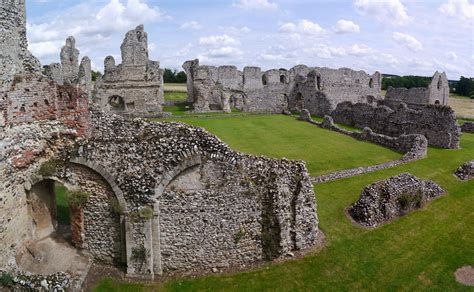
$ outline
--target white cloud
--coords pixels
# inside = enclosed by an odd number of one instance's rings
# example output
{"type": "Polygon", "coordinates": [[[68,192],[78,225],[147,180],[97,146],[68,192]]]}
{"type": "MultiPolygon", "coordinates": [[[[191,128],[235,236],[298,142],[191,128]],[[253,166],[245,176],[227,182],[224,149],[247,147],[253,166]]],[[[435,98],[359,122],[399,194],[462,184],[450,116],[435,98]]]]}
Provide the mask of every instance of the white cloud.
{"type": "Polygon", "coordinates": [[[182,24],[181,27],[183,29],[192,29],[197,30],[202,29],[202,25],[200,24],[196,21],[190,21],[182,24]]]}
{"type": "Polygon", "coordinates": [[[199,40],[199,44],[201,45],[210,46],[229,46],[238,45],[239,41],[225,34],[222,35],[217,35],[205,37],[201,37],[199,40]]]}
{"type": "Polygon", "coordinates": [[[347,54],[345,49],[340,47],[332,47],[325,44],[319,44],[317,45],[316,45],[312,48],[310,50],[311,53],[315,54],[319,57],[325,59],[331,59],[335,57],[339,57],[344,56],[347,54]]]}
{"type": "Polygon", "coordinates": [[[348,51],[348,52],[350,55],[361,56],[369,54],[374,52],[374,50],[368,46],[364,44],[355,44],[351,46],[351,47],[348,51]]]}
{"type": "Polygon", "coordinates": [[[356,8],[361,14],[375,17],[380,23],[395,25],[396,26],[405,25],[411,21],[411,17],[408,15],[407,10],[400,0],[355,0],[354,4],[356,8]]]}
{"type": "Polygon", "coordinates": [[[227,47],[224,47],[213,49],[210,50],[207,55],[210,57],[215,58],[229,58],[238,56],[242,55],[242,51],[240,49],[233,47],[229,46],[225,46],[227,47]]]}
{"type": "Polygon", "coordinates": [[[360,26],[349,20],[347,20],[342,19],[338,21],[335,27],[335,32],[338,33],[356,33],[360,32],[360,26]]]}
{"type": "Polygon", "coordinates": [[[392,34],[392,38],[396,41],[400,43],[409,49],[415,52],[419,51],[423,49],[422,43],[412,36],[411,35],[399,32],[395,32],[392,34]]]}
{"type": "Polygon", "coordinates": [[[46,42],[33,43],[29,45],[29,49],[32,53],[35,56],[39,58],[44,58],[48,57],[59,56],[60,48],[65,44],[61,41],[44,41],[46,42]]]}
{"type": "Polygon", "coordinates": [[[301,20],[296,23],[291,22],[281,25],[280,30],[281,32],[288,33],[297,34],[316,35],[320,35],[324,31],[320,25],[311,21],[304,19],[302,20],[301,20]]]}
{"type": "Polygon", "coordinates": [[[474,21],[474,3],[471,3],[467,0],[449,0],[448,2],[443,4],[439,7],[439,11],[448,16],[460,18],[460,19],[470,21],[474,21]]]}
{"type": "Polygon", "coordinates": [[[276,10],[278,9],[278,5],[276,3],[268,1],[269,0],[238,0],[233,3],[234,8],[235,7],[236,7],[247,10],[276,10]]]}
{"type": "Polygon", "coordinates": [[[446,53],[446,57],[451,60],[457,60],[458,58],[457,54],[455,52],[451,51],[446,53]]]}

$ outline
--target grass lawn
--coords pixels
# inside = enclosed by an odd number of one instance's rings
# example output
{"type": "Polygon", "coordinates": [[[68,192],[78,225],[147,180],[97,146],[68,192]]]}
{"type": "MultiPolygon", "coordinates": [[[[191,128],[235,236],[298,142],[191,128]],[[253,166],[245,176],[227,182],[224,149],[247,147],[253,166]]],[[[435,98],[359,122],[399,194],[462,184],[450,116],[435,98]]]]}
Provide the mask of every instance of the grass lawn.
{"type": "Polygon", "coordinates": [[[403,155],[382,147],[353,139],[335,132],[323,129],[305,122],[297,121],[292,117],[281,115],[257,115],[259,116],[206,118],[183,118],[178,120],[189,124],[205,128],[220,138],[234,149],[246,153],[258,155],[265,155],[270,157],[296,159],[306,161],[309,170],[312,175],[320,175],[334,171],[376,164],[398,159],[403,155]]]}
{"type": "Polygon", "coordinates": [[[164,92],[164,97],[165,101],[186,101],[187,99],[187,93],[185,92],[164,92]]]}
{"type": "Polygon", "coordinates": [[[57,216],[58,223],[63,224],[69,224],[70,220],[69,213],[69,206],[68,199],[66,195],[67,190],[64,186],[60,184],[56,184],[55,189],[56,200],[57,216]]]}
{"type": "MultiPolygon", "coordinates": [[[[161,289],[172,291],[264,291],[287,290],[340,291],[362,290],[381,291],[417,291],[421,290],[444,291],[473,291],[469,287],[456,283],[452,272],[464,265],[474,265],[474,186],[474,182],[460,182],[452,174],[455,168],[464,162],[474,157],[474,134],[463,134],[460,150],[429,149],[429,158],[386,170],[315,186],[320,224],[327,237],[327,245],[322,251],[308,255],[301,259],[278,264],[268,265],[254,271],[229,275],[201,277],[193,279],[180,279],[157,285],[125,284],[111,280],[104,280],[96,287],[96,291],[154,291],[161,289]],[[361,189],[366,185],[404,171],[408,171],[424,179],[432,179],[446,189],[450,194],[438,199],[422,209],[384,226],[371,230],[355,226],[344,216],[344,209],[357,200],[361,189]]],[[[252,150],[271,155],[274,150],[270,147],[261,148],[253,144],[256,148],[252,150]]],[[[266,145],[274,145],[273,140],[269,135],[263,135],[257,140],[264,140],[266,145]]],[[[286,143],[278,145],[282,150],[292,152],[286,143]]],[[[262,124],[258,129],[266,127],[262,124]]],[[[300,149],[306,149],[302,144],[300,149]]]]}

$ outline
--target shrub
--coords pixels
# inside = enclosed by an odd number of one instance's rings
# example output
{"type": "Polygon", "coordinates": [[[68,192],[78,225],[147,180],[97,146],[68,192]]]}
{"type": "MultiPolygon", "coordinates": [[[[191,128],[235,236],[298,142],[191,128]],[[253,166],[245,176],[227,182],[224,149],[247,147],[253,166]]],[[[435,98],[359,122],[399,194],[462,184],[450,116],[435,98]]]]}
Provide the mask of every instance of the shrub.
{"type": "Polygon", "coordinates": [[[124,214],[124,209],[123,211],[122,205],[121,207],[119,203],[117,199],[118,198],[112,197],[109,202],[110,205],[114,213],[117,214],[121,215],[124,214]]]}
{"type": "Polygon", "coordinates": [[[68,202],[69,200],[69,205],[72,207],[80,208],[84,206],[87,202],[90,196],[90,194],[89,193],[78,190],[72,190],[67,192],[68,202]]]}
{"type": "Polygon", "coordinates": [[[14,282],[13,283],[13,278],[10,274],[6,272],[2,272],[2,274],[0,276],[0,285],[5,287],[9,287],[13,286],[14,282]]]}
{"type": "Polygon", "coordinates": [[[51,160],[43,163],[40,167],[38,172],[40,175],[44,177],[48,177],[54,175],[59,167],[61,166],[61,163],[57,160],[51,160]]]}
{"type": "Polygon", "coordinates": [[[421,190],[417,190],[417,192],[413,194],[409,193],[402,193],[397,200],[402,210],[407,211],[405,210],[409,210],[413,208],[421,208],[422,198],[423,195],[421,190]]]}
{"type": "Polygon", "coordinates": [[[238,244],[245,234],[245,230],[241,227],[234,235],[234,243],[237,244],[238,244]]]}

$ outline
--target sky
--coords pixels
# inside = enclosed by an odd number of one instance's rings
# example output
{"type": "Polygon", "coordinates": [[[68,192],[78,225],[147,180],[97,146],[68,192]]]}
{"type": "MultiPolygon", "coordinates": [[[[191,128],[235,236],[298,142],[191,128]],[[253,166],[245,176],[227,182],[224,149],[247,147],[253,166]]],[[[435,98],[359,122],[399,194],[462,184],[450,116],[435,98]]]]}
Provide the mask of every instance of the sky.
{"type": "Polygon", "coordinates": [[[462,75],[474,77],[474,0],[298,0],[210,0],[202,1],[178,0],[27,0],[27,32],[30,50],[44,65],[59,61],[60,50],[68,36],[74,36],[82,57],[86,55],[91,58],[93,69],[103,71],[103,59],[111,54],[120,63],[120,46],[126,32],[143,23],[148,34],[150,59],[160,61],[161,67],[181,70],[182,64],[187,60],[199,58],[201,64],[214,65],[235,65],[241,69],[245,66],[259,66],[264,69],[281,68],[290,68],[298,64],[334,68],[347,67],[372,73],[376,71],[387,74],[432,76],[435,71],[446,71],[449,79],[456,80],[462,75]]]}

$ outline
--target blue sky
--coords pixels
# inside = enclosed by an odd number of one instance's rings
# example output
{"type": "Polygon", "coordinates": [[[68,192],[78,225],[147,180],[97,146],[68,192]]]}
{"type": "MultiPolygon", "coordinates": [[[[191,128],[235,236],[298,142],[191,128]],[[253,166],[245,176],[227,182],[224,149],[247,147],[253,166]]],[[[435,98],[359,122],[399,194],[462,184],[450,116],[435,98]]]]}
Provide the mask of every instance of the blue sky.
{"type": "Polygon", "coordinates": [[[76,36],[76,44],[82,56],[87,55],[92,59],[94,69],[102,71],[104,58],[110,54],[120,63],[120,45],[126,32],[143,23],[148,34],[151,59],[160,61],[163,67],[180,69],[183,61],[199,58],[202,64],[219,65],[233,64],[241,68],[248,65],[266,68],[289,68],[298,64],[335,68],[348,67],[359,70],[406,75],[431,75],[436,71],[446,71],[450,79],[458,79],[460,75],[474,76],[474,0],[432,0],[418,1],[396,0],[236,0],[207,1],[173,0],[105,0],[79,1],[27,0],[28,34],[30,49],[44,65],[59,61],[59,50],[69,35],[76,36]]]}

